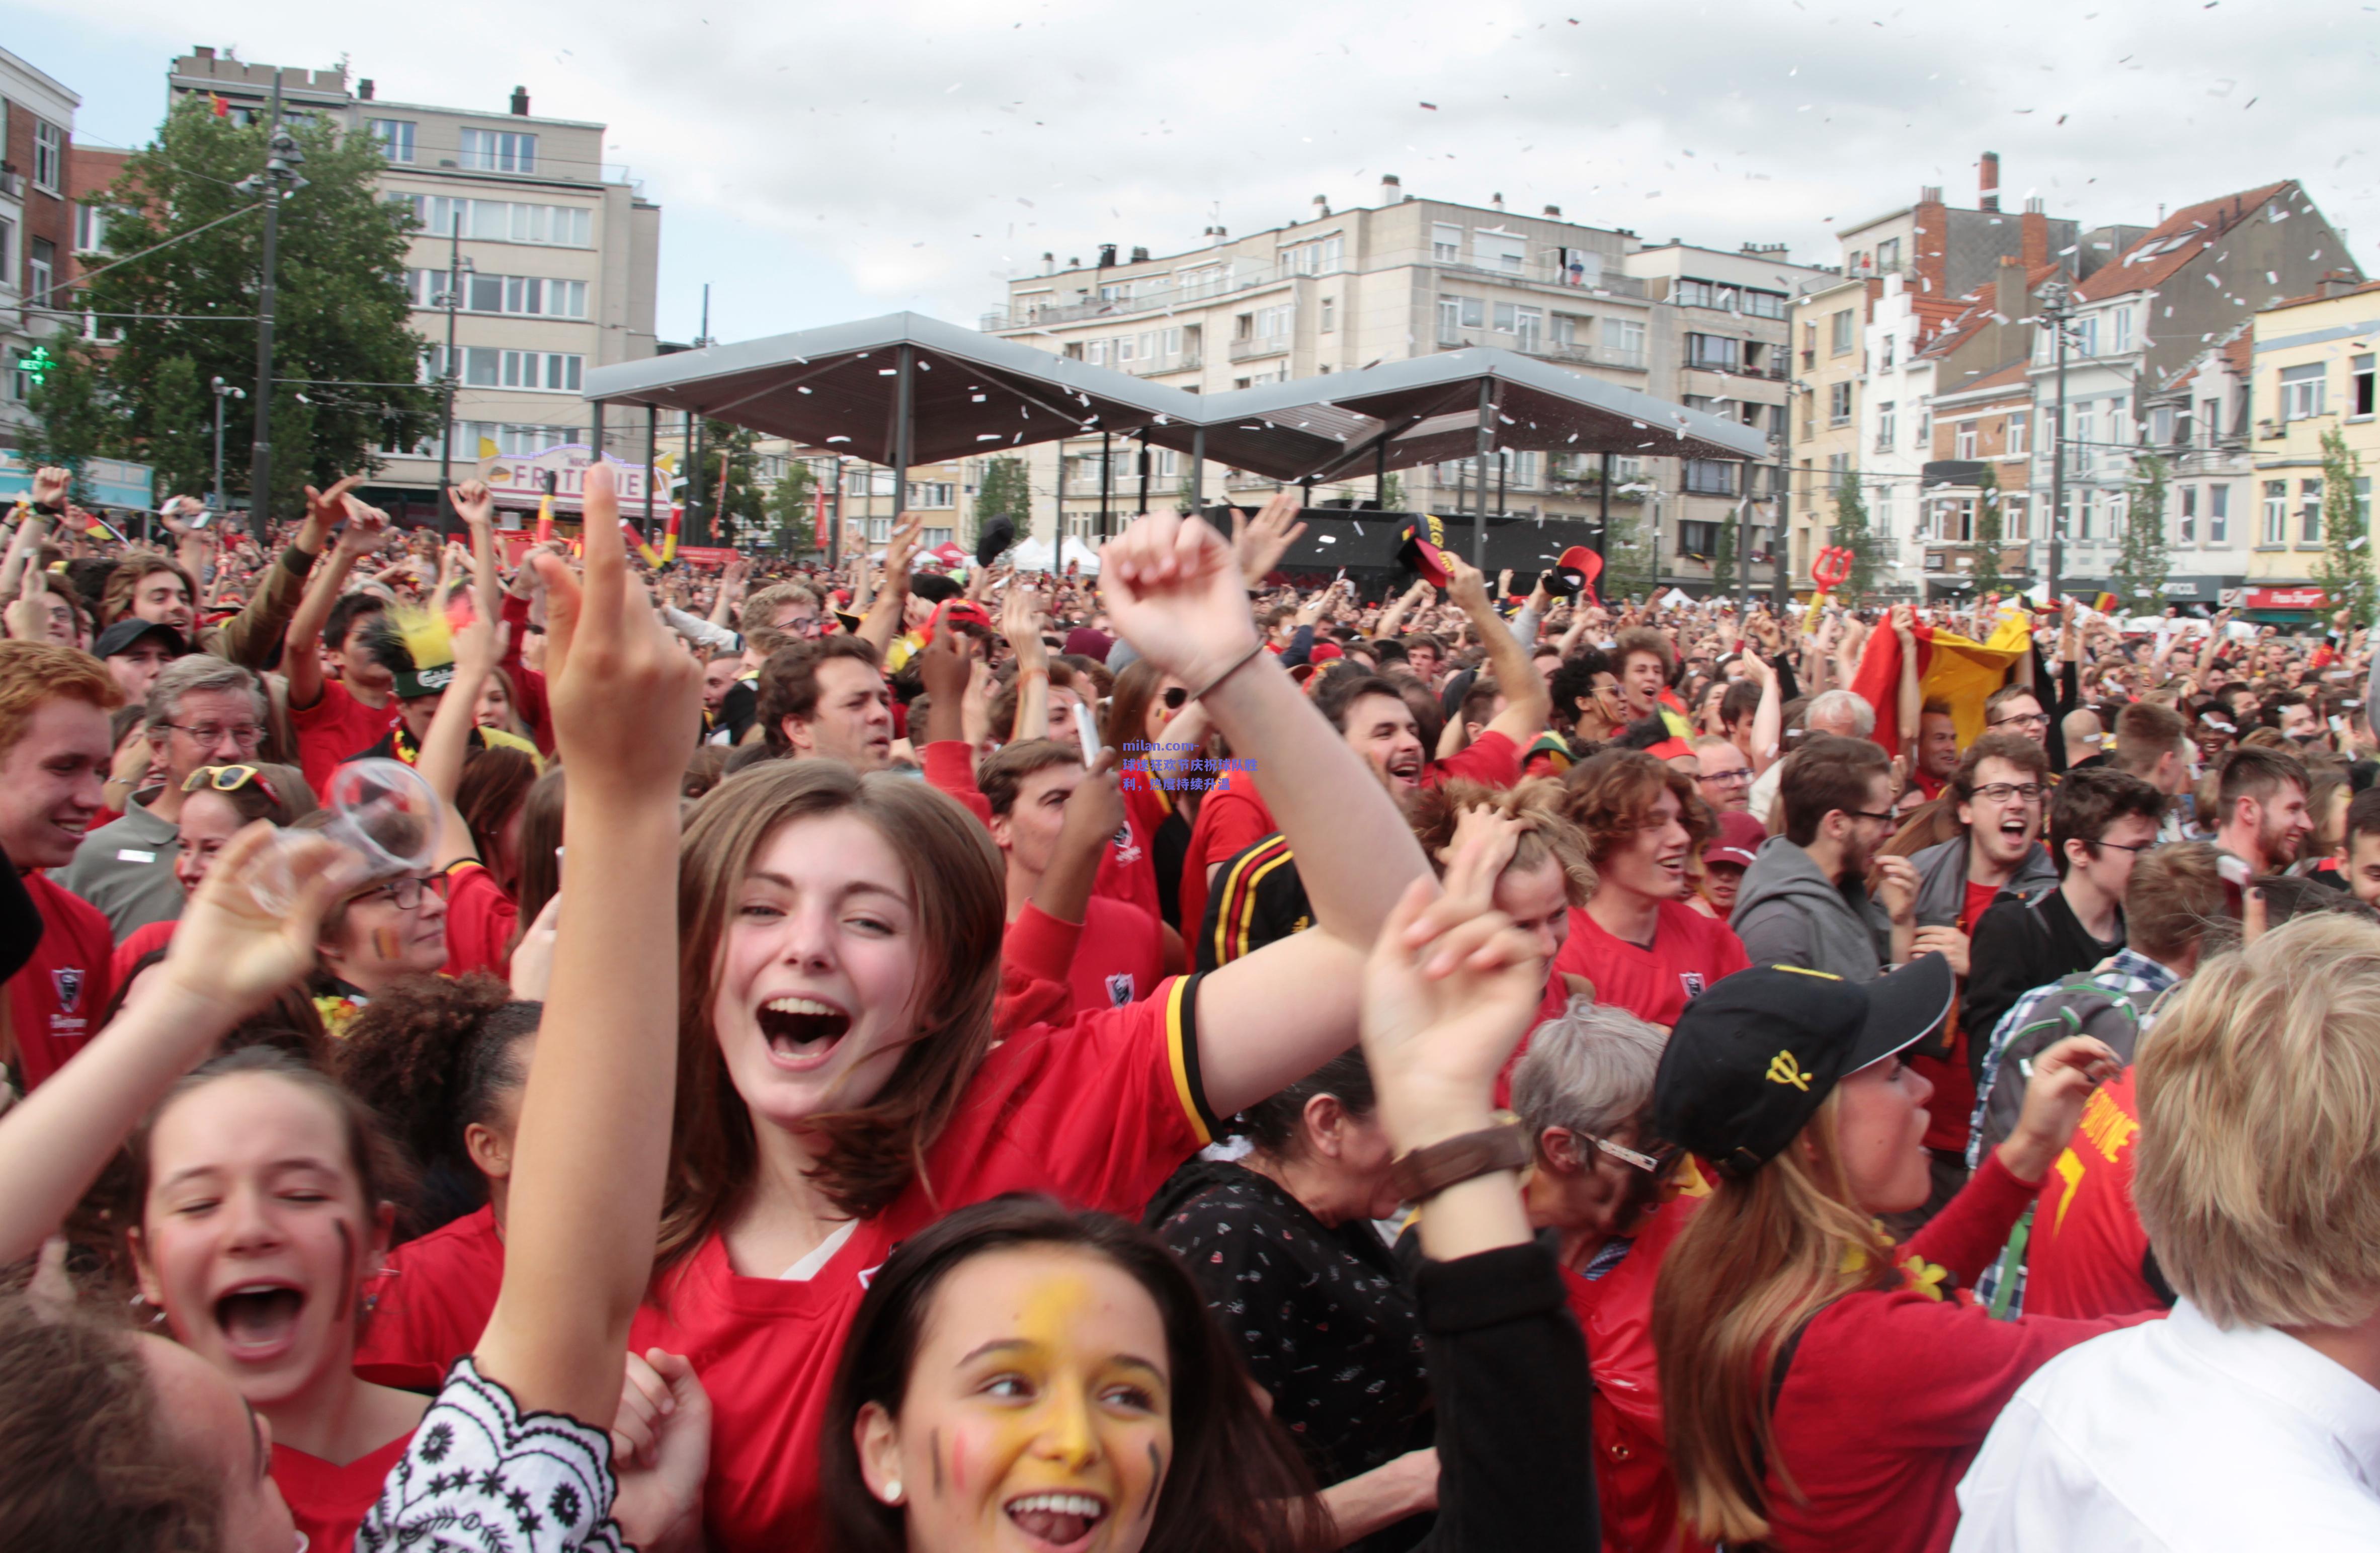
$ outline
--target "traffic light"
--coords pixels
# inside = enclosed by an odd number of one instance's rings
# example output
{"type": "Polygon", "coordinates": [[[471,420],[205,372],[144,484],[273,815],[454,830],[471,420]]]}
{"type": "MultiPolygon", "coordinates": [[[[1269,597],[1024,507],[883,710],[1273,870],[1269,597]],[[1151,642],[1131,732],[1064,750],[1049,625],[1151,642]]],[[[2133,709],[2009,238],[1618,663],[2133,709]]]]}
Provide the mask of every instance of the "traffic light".
{"type": "Polygon", "coordinates": [[[49,373],[57,364],[55,359],[48,351],[45,346],[35,346],[33,349],[21,355],[19,360],[19,369],[31,383],[38,386],[44,383],[49,373]]]}

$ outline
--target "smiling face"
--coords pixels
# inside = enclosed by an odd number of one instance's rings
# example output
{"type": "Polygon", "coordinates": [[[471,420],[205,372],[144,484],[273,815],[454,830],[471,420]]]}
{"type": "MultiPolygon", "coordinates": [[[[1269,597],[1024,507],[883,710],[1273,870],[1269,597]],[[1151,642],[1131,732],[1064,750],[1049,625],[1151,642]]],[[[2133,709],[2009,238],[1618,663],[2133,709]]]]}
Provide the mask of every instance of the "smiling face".
{"type": "Polygon", "coordinates": [[[1397,792],[1417,787],[1424,772],[1425,759],[1417,724],[1411,710],[1402,698],[1378,694],[1360,696],[1345,708],[1343,739],[1397,792]]]}
{"type": "Polygon", "coordinates": [[[404,977],[435,973],[444,965],[447,956],[446,904],[433,879],[409,876],[370,888],[350,900],[336,928],[325,931],[319,949],[326,968],[370,997],[404,977]]]}
{"type": "Polygon", "coordinates": [[[69,863],[103,803],[103,789],[110,763],[109,715],[87,701],[58,695],[36,708],[26,720],[22,735],[0,761],[0,845],[18,868],[61,867],[69,863]]]}
{"type": "Polygon", "coordinates": [[[1676,794],[1665,787],[1660,793],[1645,825],[1618,843],[1602,860],[1598,867],[1604,883],[1656,901],[1682,899],[1690,888],[1687,862],[1693,838],[1682,818],[1682,807],[1676,794]]]}
{"type": "Polygon", "coordinates": [[[1933,1090],[1929,1081],[1895,1057],[1874,1063],[1842,1079],[1837,1086],[1837,1147],[1852,1196],[1860,1208],[1877,1215],[1912,1211],[1925,1204],[1932,1188],[1924,1141],[1929,1117],[1925,1106],[1933,1090]]]}
{"type": "Polygon", "coordinates": [[[229,798],[206,787],[186,797],[178,818],[178,846],[174,864],[175,877],[186,893],[194,893],[220,850],[246,823],[229,798]]]}
{"type": "Polygon", "coordinates": [[[141,620],[171,626],[187,638],[190,634],[191,604],[189,590],[176,573],[160,569],[142,576],[134,590],[130,613],[141,620]]]}
{"type": "Polygon", "coordinates": [[[912,1553],[1135,1553],[1145,1544],[1173,1449],[1169,1346],[1159,1305],[1138,1280],[1105,1257],[1073,1249],[1024,1246],[977,1256],[951,1272],[933,1298],[896,1419],[871,1402],[855,1423],[863,1473],[880,1499],[900,1486],[912,1553]]]}
{"type": "Polygon", "coordinates": [[[730,1081],[757,1121],[796,1131],[816,1114],[868,1104],[896,1068],[915,1031],[922,958],[914,885],[884,836],[866,819],[848,811],[795,820],[782,827],[755,851],[747,874],[738,882],[712,1002],[712,1024],[730,1081]]]}
{"type": "Polygon", "coordinates": [[[1961,753],[1955,721],[1949,714],[1937,712],[1921,714],[1919,749],[1920,769],[1925,775],[1937,781],[1947,780],[1956,770],[1961,753]]]}
{"type": "MultiPolygon", "coordinates": [[[[128,703],[143,702],[153,682],[174,660],[174,655],[164,641],[152,636],[136,641],[103,661],[128,703]]],[[[65,639],[71,646],[70,637],[65,639]]]]}
{"type": "Polygon", "coordinates": [[[169,1101],[150,1134],[150,1185],[134,1249],[143,1297],[164,1310],[176,1338],[226,1375],[249,1403],[267,1411],[320,1386],[347,1383],[356,1337],[357,1290],[387,1249],[388,1217],[366,1204],[344,1122],[329,1099],[287,1076],[253,1071],[219,1076],[169,1101]]]}
{"type": "Polygon", "coordinates": [[[510,698],[503,682],[492,675],[482,683],[474,705],[474,722],[481,728],[510,729],[512,710],[510,698]]]}
{"type": "Polygon", "coordinates": [[[1985,860],[2003,870],[2011,869],[2022,861],[2039,835],[2046,799],[2038,790],[2043,780],[2023,768],[1995,757],[1979,761],[1973,777],[1974,798],[1958,806],[1958,819],[1967,827],[1971,843],[1985,860]],[[2035,787],[2036,791],[2031,798],[2012,791],[2003,797],[1986,795],[1985,788],[2035,787]]]}

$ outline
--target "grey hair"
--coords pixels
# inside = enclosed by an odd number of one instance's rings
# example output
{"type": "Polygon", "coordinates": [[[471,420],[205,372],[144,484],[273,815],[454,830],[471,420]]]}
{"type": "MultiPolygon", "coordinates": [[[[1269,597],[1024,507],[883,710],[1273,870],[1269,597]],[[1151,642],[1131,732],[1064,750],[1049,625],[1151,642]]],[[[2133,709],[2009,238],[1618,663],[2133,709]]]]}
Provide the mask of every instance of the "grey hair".
{"type": "Polygon", "coordinates": [[[258,722],[265,722],[269,715],[264,692],[257,677],[245,668],[204,652],[194,652],[179,658],[166,667],[152,686],[145,704],[144,727],[153,745],[159,732],[173,723],[184,697],[196,692],[245,692],[252,700],[258,722]]]}
{"type": "Polygon", "coordinates": [[[1559,1127],[1582,1136],[1605,1137],[1644,1111],[1651,1101],[1657,1071],[1667,1037],[1659,1028],[1624,1011],[1581,996],[1571,999],[1561,1013],[1538,1026],[1512,1077],[1511,1101],[1534,1143],[1548,1127],[1559,1127]]]}
{"type": "Polygon", "coordinates": [[[1835,688],[1825,691],[1811,700],[1803,713],[1803,724],[1806,729],[1815,729],[1825,720],[1850,716],[1853,726],[1851,737],[1870,738],[1875,731],[1876,715],[1875,710],[1864,697],[1848,689],[1835,688]]]}

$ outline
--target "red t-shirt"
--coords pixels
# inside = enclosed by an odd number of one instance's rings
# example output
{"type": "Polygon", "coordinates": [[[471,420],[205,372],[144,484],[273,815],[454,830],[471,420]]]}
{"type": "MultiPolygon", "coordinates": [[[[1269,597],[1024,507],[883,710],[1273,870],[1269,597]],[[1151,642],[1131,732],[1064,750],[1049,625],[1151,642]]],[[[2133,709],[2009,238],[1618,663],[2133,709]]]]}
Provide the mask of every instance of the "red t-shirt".
{"type": "Polygon", "coordinates": [[[110,966],[115,941],[108,921],[97,909],[35,869],[22,879],[43,923],[42,936],[30,959],[7,984],[11,1019],[17,1045],[18,1075],[27,1093],[60,1068],[97,1033],[97,1020],[112,996],[110,966]]]}
{"type": "Polygon", "coordinates": [[[1254,773],[1242,768],[1224,772],[1202,799],[1193,827],[1184,864],[1179,900],[1181,915],[1175,926],[1186,937],[1196,934],[1202,921],[1208,894],[1208,868],[1225,861],[1280,829],[1258,793],[1254,773]]]}
{"type": "Polygon", "coordinates": [[[927,1151],[925,1174],[880,1214],[861,1222],[837,1253],[807,1281],[738,1275],[715,1233],[666,1275],[631,1327],[630,1348],[662,1347],[691,1358],[711,1398],[715,1432],[704,1500],[707,1529],[718,1553],[767,1553],[815,1545],[820,1523],[817,1465],[824,1404],[844,1337],[869,1280],[896,1243],[953,1210],[1015,1189],[1049,1193],[1071,1204],[1134,1217],[1178,1165],[1210,1140],[1212,1126],[1196,1073],[1196,977],[1173,977],[1138,1003],[1087,1011],[1062,1028],[1039,1026],[1012,1037],[987,1055],[950,1125],[927,1151]]]}
{"type": "Polygon", "coordinates": [[[318,799],[324,794],[328,779],[338,765],[377,745],[398,722],[395,698],[384,708],[373,709],[356,699],[339,681],[324,680],[321,699],[309,709],[290,708],[290,717],[298,745],[301,773],[318,799]]]}
{"type": "Polygon", "coordinates": [[[147,924],[136,929],[115,947],[109,963],[110,996],[128,982],[135,965],[152,952],[168,947],[178,924],[177,918],[147,924]]]}
{"type": "Polygon", "coordinates": [[[1428,767],[1424,782],[1434,788],[1456,778],[1504,788],[1516,785],[1521,777],[1521,751],[1510,737],[1500,732],[1488,732],[1458,753],[1428,767]]]}
{"type": "Polygon", "coordinates": [[[272,1449],[272,1476],[288,1505],[298,1531],[306,1536],[309,1553],[349,1553],[363,1518],[381,1497],[387,1475],[403,1459],[412,1438],[410,1431],[346,1465],[335,1465],[276,1442],[272,1449]]]}
{"type": "Polygon", "coordinates": [[[1594,1281],[1565,1268],[1562,1282],[1586,1341],[1594,1388],[1591,1402],[1592,1444],[1604,1548],[1667,1553],[1681,1547],[1678,1491],[1666,1450],[1655,1352],[1650,1332],[1653,1293],[1662,1258],[1703,1199],[1682,1195],[1661,1207],[1649,1218],[1619,1264],[1594,1281]]]}
{"type": "Polygon", "coordinates": [[[352,1366],[358,1377],[374,1384],[435,1392],[455,1359],[474,1351],[485,1329],[502,1282],[504,1251],[490,1206],[395,1248],[363,1289],[368,1312],[352,1366]]]}
{"type": "MultiPolygon", "coordinates": [[[[1963,1153],[1967,1144],[1975,1098],[1974,1079],[1969,1062],[1969,1035],[1961,1017],[1953,1020],[1949,1054],[1945,1057],[1912,1056],[1910,1065],[1931,1083],[1933,1091],[1927,1104],[1929,1121],[1924,1142],[1928,1148],[1963,1153]]],[[[2001,893],[2001,886],[1966,882],[1962,908],[1956,928],[1972,936],[1976,923],[2001,893]]]]}
{"type": "Polygon", "coordinates": [[[1615,937],[1597,924],[1585,907],[1570,908],[1568,938],[1553,964],[1553,971],[1583,975],[1593,984],[1597,1003],[1622,1008],[1651,1024],[1672,1026],[1687,1003],[1718,979],[1750,965],[1740,940],[1725,923],[1694,911],[1681,901],[1660,902],[1652,945],[1642,948],[1615,937]]]}
{"type": "MultiPolygon", "coordinates": [[[[1145,798],[1149,795],[1135,783],[1132,772],[1125,772],[1118,783],[1127,816],[1100,861],[1092,888],[1093,895],[1130,905],[1158,918],[1160,910],[1151,843],[1155,827],[1142,824],[1133,799],[1136,795],[1145,798]]],[[[931,785],[961,803],[989,826],[991,817],[990,806],[975,782],[972,749],[962,741],[944,740],[929,743],[921,753],[924,774],[931,785]]]]}
{"type": "Polygon", "coordinates": [[[1068,980],[1076,1012],[1118,1007],[1153,992],[1163,974],[1163,952],[1157,916],[1131,905],[1095,894],[1088,900],[1080,940],[1068,970],[1068,980]]]}
{"type": "Polygon", "coordinates": [[[2143,1272],[2149,1243],[2132,1202],[2133,1147],[2139,1129],[2133,1070],[2129,1070],[2088,1098],[2077,1131],[2042,1185],[2028,1245],[2024,1306],[2026,1314],[2087,1318],[2165,1307],[2143,1272]]]}
{"type": "Polygon", "coordinates": [[[443,974],[456,977],[475,970],[486,970],[501,977],[507,977],[511,940],[518,917],[517,903],[497,884],[490,871],[476,860],[464,860],[451,866],[446,880],[448,958],[443,974]]]}

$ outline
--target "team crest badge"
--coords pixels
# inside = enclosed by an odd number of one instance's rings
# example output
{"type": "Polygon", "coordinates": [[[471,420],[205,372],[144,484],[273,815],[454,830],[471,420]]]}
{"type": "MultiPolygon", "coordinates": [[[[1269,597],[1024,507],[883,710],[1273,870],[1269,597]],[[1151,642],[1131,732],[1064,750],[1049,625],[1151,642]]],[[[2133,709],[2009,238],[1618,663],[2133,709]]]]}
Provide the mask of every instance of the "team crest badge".
{"type": "Polygon", "coordinates": [[[58,1003],[62,1013],[71,1014],[77,1012],[85,982],[85,971],[79,967],[59,967],[52,970],[52,976],[58,1003]]]}
{"type": "Polygon", "coordinates": [[[1105,979],[1106,989],[1111,999],[1111,1006],[1118,1007],[1125,1006],[1134,1001],[1136,991],[1135,979],[1132,972],[1110,974],[1105,979]]]}
{"type": "Polygon", "coordinates": [[[1679,976],[1687,998],[1691,1000],[1701,995],[1706,989],[1706,981],[1704,976],[1697,972],[1683,972],[1679,976]]]}

